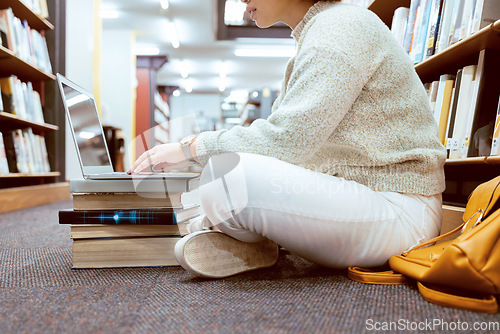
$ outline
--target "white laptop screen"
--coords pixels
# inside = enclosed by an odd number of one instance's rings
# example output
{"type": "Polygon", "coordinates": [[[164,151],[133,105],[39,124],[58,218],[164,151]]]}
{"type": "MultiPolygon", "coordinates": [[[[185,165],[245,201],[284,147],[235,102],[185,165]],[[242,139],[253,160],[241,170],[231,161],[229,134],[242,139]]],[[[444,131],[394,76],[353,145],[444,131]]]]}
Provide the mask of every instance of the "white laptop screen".
{"type": "Polygon", "coordinates": [[[105,141],[94,100],[83,93],[78,91],[62,82],[62,86],[64,94],[65,103],[69,113],[70,122],[74,132],[74,138],[77,145],[79,153],[83,166],[111,166],[106,146],[105,141]]]}

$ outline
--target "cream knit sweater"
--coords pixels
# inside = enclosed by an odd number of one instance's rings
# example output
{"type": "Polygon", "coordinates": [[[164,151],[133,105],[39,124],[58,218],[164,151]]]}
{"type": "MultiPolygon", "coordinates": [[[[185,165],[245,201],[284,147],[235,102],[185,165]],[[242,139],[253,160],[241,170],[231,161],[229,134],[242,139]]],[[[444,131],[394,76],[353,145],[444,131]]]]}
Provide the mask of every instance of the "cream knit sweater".
{"type": "Polygon", "coordinates": [[[266,120],[258,119],[248,127],[237,126],[229,130],[213,131],[201,133],[196,142],[196,152],[202,165],[206,164],[208,157],[225,152],[243,152],[259,154],[272,157],[319,172],[358,182],[378,191],[390,191],[428,195],[438,194],[444,190],[444,173],[443,169],[446,153],[437,136],[437,127],[431,113],[427,95],[410,59],[385,25],[375,14],[366,9],[336,2],[321,1],[312,6],[292,33],[297,43],[297,54],[288,63],[280,94],[273,106],[273,112],[266,120]]]}

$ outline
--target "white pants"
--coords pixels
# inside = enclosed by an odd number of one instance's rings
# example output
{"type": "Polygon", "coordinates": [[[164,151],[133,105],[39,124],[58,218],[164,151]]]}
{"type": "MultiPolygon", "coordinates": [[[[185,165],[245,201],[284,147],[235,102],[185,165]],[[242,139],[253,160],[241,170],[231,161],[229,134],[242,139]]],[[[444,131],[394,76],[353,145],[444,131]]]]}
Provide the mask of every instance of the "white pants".
{"type": "Polygon", "coordinates": [[[251,154],[229,154],[212,157],[202,172],[199,193],[202,207],[208,219],[223,232],[241,241],[254,242],[264,237],[272,240],[292,253],[323,266],[338,268],[354,265],[363,266],[376,266],[384,264],[389,258],[439,234],[442,216],[441,195],[428,196],[390,192],[376,192],[365,186],[352,181],[312,171],[272,158],[251,154]]]}

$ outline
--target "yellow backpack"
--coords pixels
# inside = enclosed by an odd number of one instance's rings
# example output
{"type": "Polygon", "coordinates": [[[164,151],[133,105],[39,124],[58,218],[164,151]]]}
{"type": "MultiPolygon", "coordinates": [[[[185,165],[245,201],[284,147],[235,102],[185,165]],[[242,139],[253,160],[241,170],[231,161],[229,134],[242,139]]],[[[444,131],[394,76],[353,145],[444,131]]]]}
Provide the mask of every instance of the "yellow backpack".
{"type": "Polygon", "coordinates": [[[352,279],[359,282],[377,284],[404,284],[407,278],[416,279],[420,293],[427,301],[448,307],[463,309],[479,312],[494,313],[498,312],[498,304],[495,295],[500,295],[500,176],[480,185],[470,195],[463,217],[464,223],[454,230],[426,242],[400,255],[392,256],[389,260],[389,265],[392,270],[382,271],[352,267],[348,268],[348,276],[352,279]],[[460,230],[462,228],[462,234],[454,240],[433,244],[460,230]]]}

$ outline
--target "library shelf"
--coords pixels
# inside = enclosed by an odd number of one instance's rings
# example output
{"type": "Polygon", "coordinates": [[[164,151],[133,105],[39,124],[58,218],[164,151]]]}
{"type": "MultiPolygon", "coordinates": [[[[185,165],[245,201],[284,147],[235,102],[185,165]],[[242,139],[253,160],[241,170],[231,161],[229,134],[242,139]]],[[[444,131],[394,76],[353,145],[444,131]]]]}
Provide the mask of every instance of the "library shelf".
{"type": "Polygon", "coordinates": [[[476,165],[483,164],[500,165],[500,156],[486,156],[482,157],[474,157],[459,159],[449,159],[446,161],[446,165],[450,166],[451,165],[476,165]]]}
{"type": "Polygon", "coordinates": [[[60,172],[49,172],[45,173],[16,173],[0,174],[0,179],[5,178],[19,178],[38,177],[53,177],[60,176],[60,172]]]}
{"type": "Polygon", "coordinates": [[[489,25],[470,36],[450,46],[441,52],[415,65],[415,69],[422,82],[431,82],[435,80],[439,80],[439,75],[447,73],[456,73],[458,69],[468,65],[477,63],[479,52],[484,49],[493,49],[500,50],[500,19],[489,25]]]}
{"type": "Polygon", "coordinates": [[[25,20],[29,23],[30,27],[39,30],[53,30],[54,27],[49,21],[35,13],[20,0],[2,0],[2,8],[6,8],[11,7],[16,17],[20,18],[21,20],[25,20]]]}
{"type": "Polygon", "coordinates": [[[9,129],[14,127],[19,128],[26,128],[31,127],[36,134],[42,133],[46,131],[56,131],[60,128],[58,126],[46,123],[39,123],[27,120],[22,119],[15,115],[5,112],[0,111],[0,130],[5,129],[9,129]]]}
{"type": "Polygon", "coordinates": [[[14,74],[20,79],[24,81],[47,81],[56,79],[55,75],[46,72],[25,61],[20,58],[10,50],[0,45],[0,77],[5,77],[14,74]]]}
{"type": "Polygon", "coordinates": [[[0,189],[0,214],[25,208],[46,204],[57,201],[67,200],[71,199],[68,182],[60,182],[56,183],[37,185],[33,185],[22,187],[17,187],[2,189],[0,189]]]}

